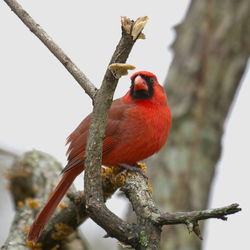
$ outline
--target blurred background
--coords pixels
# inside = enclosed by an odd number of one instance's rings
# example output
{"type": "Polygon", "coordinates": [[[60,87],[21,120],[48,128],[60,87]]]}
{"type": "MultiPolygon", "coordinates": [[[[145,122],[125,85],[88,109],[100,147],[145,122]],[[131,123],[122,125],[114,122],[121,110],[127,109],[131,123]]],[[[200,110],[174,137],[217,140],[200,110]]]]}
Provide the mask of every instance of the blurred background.
{"type": "MultiPolygon", "coordinates": [[[[249,116],[250,96],[249,75],[247,63],[250,52],[249,31],[250,5],[249,1],[205,1],[133,1],[67,1],[63,0],[23,1],[19,0],[21,4],[71,58],[96,86],[100,86],[104,72],[120,36],[120,16],[127,16],[134,19],[145,15],[149,16],[149,22],[144,31],[147,37],[146,41],[138,40],[127,62],[136,66],[138,70],[154,71],[160,82],[165,84],[174,118],[172,132],[167,146],[156,156],[149,160],[150,175],[152,180],[155,200],[166,210],[177,211],[218,207],[237,202],[243,208],[242,212],[229,217],[228,222],[213,220],[207,221],[202,233],[204,240],[201,246],[199,241],[189,234],[184,226],[180,225],[170,229],[168,239],[163,238],[162,249],[192,249],[246,249],[248,238],[247,223],[250,219],[250,203],[247,193],[250,189],[249,176],[250,159],[249,155],[250,121],[249,116]],[[185,235],[178,228],[184,229],[185,235]]],[[[34,149],[46,152],[56,157],[62,164],[66,163],[65,139],[79,123],[92,109],[90,99],[58,61],[15,15],[3,1],[0,2],[0,25],[1,29],[0,94],[0,171],[1,175],[0,204],[1,223],[0,228],[0,246],[4,243],[15,212],[13,208],[4,173],[5,169],[12,161],[12,155],[2,151],[18,154],[34,149]]],[[[116,240],[102,238],[105,232],[89,220],[81,227],[92,249],[115,249],[117,245],[116,240]]],[[[117,195],[108,202],[108,206],[120,216],[127,216],[127,202],[117,195]]],[[[129,77],[122,77],[114,98],[124,95],[130,84],[129,77]]],[[[82,189],[82,175],[76,181],[77,188],[82,189]]]]}

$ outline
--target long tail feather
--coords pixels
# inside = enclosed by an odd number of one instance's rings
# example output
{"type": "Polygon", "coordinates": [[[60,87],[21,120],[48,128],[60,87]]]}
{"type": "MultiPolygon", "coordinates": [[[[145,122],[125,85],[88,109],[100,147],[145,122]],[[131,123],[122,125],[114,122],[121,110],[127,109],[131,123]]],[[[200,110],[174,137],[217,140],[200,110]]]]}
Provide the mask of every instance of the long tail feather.
{"type": "Polygon", "coordinates": [[[40,211],[32,225],[29,232],[28,237],[27,236],[28,241],[36,242],[43,231],[44,228],[47,223],[65,194],[73,182],[76,177],[83,171],[83,166],[79,165],[78,165],[63,174],[62,178],[57,186],[50,196],[49,199],[41,211],[40,211]]]}

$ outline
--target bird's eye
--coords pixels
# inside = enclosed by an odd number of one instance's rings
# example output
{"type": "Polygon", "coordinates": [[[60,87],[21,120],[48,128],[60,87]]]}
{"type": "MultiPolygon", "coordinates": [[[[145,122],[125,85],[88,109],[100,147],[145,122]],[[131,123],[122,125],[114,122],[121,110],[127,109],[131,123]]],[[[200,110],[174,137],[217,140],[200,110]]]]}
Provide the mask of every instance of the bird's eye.
{"type": "Polygon", "coordinates": [[[153,84],[155,80],[154,81],[154,77],[150,77],[149,79],[151,84],[153,84]]]}

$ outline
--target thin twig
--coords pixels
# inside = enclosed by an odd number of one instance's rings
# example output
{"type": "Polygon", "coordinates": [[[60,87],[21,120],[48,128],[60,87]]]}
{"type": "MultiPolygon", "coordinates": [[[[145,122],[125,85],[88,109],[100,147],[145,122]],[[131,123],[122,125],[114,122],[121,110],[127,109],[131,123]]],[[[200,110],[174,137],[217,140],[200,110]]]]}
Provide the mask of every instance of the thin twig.
{"type": "Polygon", "coordinates": [[[79,84],[91,98],[93,100],[95,96],[96,92],[96,88],[90,81],[86,76],[71,60],[66,54],[51,38],[42,28],[39,24],[37,24],[34,20],[22,7],[17,1],[13,0],[4,0],[6,3],[11,9],[22,21],[30,30],[33,33],[39,38],[42,42],[55,56],[64,66],[66,68],[79,84]]]}
{"type": "Polygon", "coordinates": [[[214,218],[225,220],[227,220],[226,214],[227,215],[228,215],[236,213],[242,210],[239,208],[239,204],[231,204],[231,205],[223,207],[198,211],[184,212],[168,213],[164,213],[159,216],[155,221],[161,225],[182,224],[187,224],[191,222],[194,222],[207,219],[214,218]]]}
{"type": "Polygon", "coordinates": [[[163,225],[183,224],[187,225],[189,232],[193,232],[201,239],[202,239],[198,222],[201,220],[204,220],[212,218],[216,218],[220,219],[225,220],[227,219],[226,215],[234,214],[242,210],[240,209],[238,204],[234,204],[227,206],[219,208],[198,211],[184,212],[176,212],[172,213],[166,212],[162,213],[155,204],[153,200],[146,181],[139,173],[135,173],[132,175],[127,176],[125,185],[122,188],[122,192],[123,191],[130,201],[136,214],[138,223],[144,223],[144,238],[147,238],[147,245],[145,248],[150,246],[152,250],[153,249],[157,249],[159,242],[160,238],[157,239],[157,229],[160,229],[163,225]],[[155,234],[151,234],[154,229],[156,232],[155,234]]]}

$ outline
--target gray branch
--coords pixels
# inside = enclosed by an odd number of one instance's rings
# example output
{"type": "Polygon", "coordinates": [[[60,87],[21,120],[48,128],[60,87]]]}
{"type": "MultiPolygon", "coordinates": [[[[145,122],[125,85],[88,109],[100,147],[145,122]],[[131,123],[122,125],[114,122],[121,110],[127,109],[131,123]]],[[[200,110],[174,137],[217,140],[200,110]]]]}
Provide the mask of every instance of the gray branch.
{"type": "MultiPolygon", "coordinates": [[[[86,207],[90,217],[98,224],[107,231],[107,234],[118,239],[119,240],[135,246],[137,245],[137,234],[132,225],[122,220],[108,209],[107,208],[104,203],[101,182],[101,175],[100,171],[104,133],[108,111],[112,102],[114,92],[118,82],[118,80],[109,69],[107,69],[100,89],[97,93],[94,103],[93,115],[90,127],[86,151],[85,154],[86,157],[85,162],[85,179],[84,179],[86,195],[86,207]]],[[[128,19],[122,18],[122,37],[110,61],[109,65],[116,63],[125,63],[136,40],[132,35],[135,27],[142,18],[139,18],[134,22],[128,19]],[[127,21],[130,22],[129,28],[127,30],[127,21]]],[[[141,33],[141,29],[137,35],[137,39],[141,33]]]]}
{"type": "MultiPolygon", "coordinates": [[[[9,170],[7,175],[10,182],[10,189],[14,201],[16,212],[14,220],[11,227],[9,235],[5,243],[1,249],[15,250],[17,249],[21,250],[28,249],[26,245],[26,235],[29,229],[29,225],[33,222],[36,214],[47,200],[50,193],[55,187],[62,168],[61,164],[57,162],[54,158],[47,154],[37,151],[30,151],[15,159],[16,161],[9,170]]],[[[50,230],[49,235],[43,245],[43,249],[50,249],[54,246],[60,244],[64,246],[69,245],[73,242],[82,245],[82,249],[86,249],[83,242],[77,232],[70,234],[74,231],[68,231],[68,234],[64,234],[64,239],[53,239],[50,235],[57,233],[54,226],[59,223],[65,224],[65,228],[70,228],[70,225],[66,224],[70,214],[72,214],[71,218],[77,218],[76,213],[77,215],[76,209],[71,201],[68,197],[65,197],[62,204],[65,204],[65,208],[60,208],[58,209],[54,218],[49,224],[45,231],[50,230]],[[64,220],[56,220],[57,217],[61,218],[64,214],[64,220]]],[[[72,186],[70,192],[75,193],[76,191],[72,186]]],[[[71,226],[76,220],[76,219],[71,222],[71,226]]]]}
{"type": "Polygon", "coordinates": [[[224,207],[212,209],[198,211],[184,212],[177,212],[173,213],[167,212],[161,212],[154,202],[152,198],[152,194],[149,190],[148,183],[143,176],[137,173],[127,176],[125,185],[122,188],[122,190],[131,202],[133,209],[136,214],[137,224],[138,228],[140,228],[139,241],[142,245],[138,249],[159,249],[161,230],[162,226],[167,225],[179,224],[183,224],[187,225],[189,232],[193,232],[201,239],[202,239],[198,222],[201,220],[204,220],[212,218],[227,220],[226,214],[227,215],[233,214],[242,211],[238,204],[234,204],[224,207]]]}
{"type": "Polygon", "coordinates": [[[39,24],[37,24],[34,20],[22,7],[17,1],[13,0],[4,0],[6,3],[11,9],[22,21],[30,30],[34,35],[38,37],[42,42],[55,56],[64,66],[66,68],[79,84],[91,98],[93,100],[95,96],[97,90],[96,88],[90,81],[82,71],[76,66],[66,54],[52,39],[42,28],[39,24]]]}
{"type": "Polygon", "coordinates": [[[199,211],[184,212],[170,213],[164,213],[159,216],[156,220],[156,222],[162,225],[181,224],[185,224],[187,225],[193,222],[206,219],[215,218],[224,220],[228,220],[227,219],[226,215],[228,215],[236,213],[242,210],[239,208],[239,204],[234,203],[228,206],[223,207],[219,208],[203,210],[199,211]]]}
{"type": "MultiPolygon", "coordinates": [[[[26,244],[26,236],[29,226],[33,221],[36,215],[42,206],[47,200],[49,195],[54,189],[57,183],[62,167],[52,156],[39,151],[32,151],[24,154],[19,157],[15,156],[15,162],[8,171],[7,175],[10,183],[10,188],[13,200],[15,205],[16,213],[9,235],[2,249],[27,249],[26,244]]],[[[82,249],[86,250],[86,241],[82,241],[79,232],[75,232],[80,224],[82,224],[88,217],[85,207],[85,196],[83,192],[76,192],[75,188],[71,187],[70,191],[60,204],[54,215],[46,227],[39,241],[42,242],[43,249],[51,249],[56,246],[69,246],[72,242],[82,244],[82,249]],[[62,225],[61,230],[55,225],[62,225]]],[[[116,186],[111,179],[115,177],[107,175],[104,171],[102,182],[102,187],[106,198],[109,197],[119,188],[119,182],[116,186]]],[[[68,249],[74,249],[73,247],[68,249]]]]}

